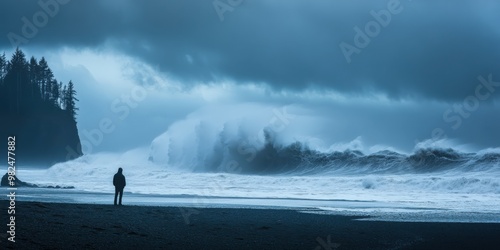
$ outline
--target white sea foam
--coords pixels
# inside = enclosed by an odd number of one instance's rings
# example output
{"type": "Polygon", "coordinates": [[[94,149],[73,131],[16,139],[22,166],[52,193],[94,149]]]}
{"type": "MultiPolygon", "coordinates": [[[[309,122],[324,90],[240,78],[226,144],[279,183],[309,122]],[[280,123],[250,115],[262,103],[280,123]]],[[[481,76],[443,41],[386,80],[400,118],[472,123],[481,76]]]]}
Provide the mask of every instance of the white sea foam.
{"type": "MultiPolygon", "coordinates": [[[[272,115],[265,117],[261,114],[235,114],[235,110],[241,112],[242,106],[228,111],[231,115],[230,120],[225,113],[202,111],[174,124],[163,134],[157,137],[148,149],[141,148],[122,153],[101,153],[86,155],[73,161],[57,164],[46,170],[19,170],[18,175],[23,181],[44,185],[74,186],[78,190],[113,193],[112,177],[121,166],[127,179],[126,191],[138,194],[175,196],[188,195],[198,197],[194,202],[200,202],[200,197],[219,197],[262,198],[367,201],[389,203],[400,209],[408,207],[415,208],[445,209],[470,212],[500,213],[500,149],[486,149],[477,153],[463,152],[449,148],[423,148],[421,144],[412,155],[401,153],[388,147],[363,145],[361,138],[356,138],[352,143],[336,144],[326,147],[300,130],[305,124],[294,123],[277,131],[270,121],[276,121],[272,115]]],[[[255,111],[256,107],[251,106],[249,110],[255,111]]]]}
{"type": "MultiPolygon", "coordinates": [[[[500,180],[497,176],[481,172],[467,173],[454,171],[418,174],[399,174],[353,175],[317,175],[309,176],[275,175],[266,176],[219,173],[195,173],[152,163],[147,160],[146,149],[138,149],[122,154],[98,154],[85,156],[70,162],[58,164],[46,170],[20,170],[19,177],[24,181],[45,185],[60,185],[73,186],[78,190],[113,193],[112,178],[118,167],[122,167],[127,178],[127,191],[139,194],[170,195],[192,195],[202,197],[280,198],[331,200],[345,200],[391,202],[406,207],[442,209],[476,212],[500,212],[500,180]]],[[[201,202],[200,197],[192,202],[201,202]]]]}

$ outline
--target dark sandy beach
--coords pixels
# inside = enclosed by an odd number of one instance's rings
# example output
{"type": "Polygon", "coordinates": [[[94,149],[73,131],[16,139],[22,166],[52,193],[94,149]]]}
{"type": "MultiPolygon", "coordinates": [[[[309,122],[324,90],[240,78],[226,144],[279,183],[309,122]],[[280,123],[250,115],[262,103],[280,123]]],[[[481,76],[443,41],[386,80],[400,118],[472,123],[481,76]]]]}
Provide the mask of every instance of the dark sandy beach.
{"type": "Polygon", "coordinates": [[[110,205],[67,204],[22,202],[16,203],[16,231],[15,244],[6,240],[8,202],[3,200],[0,204],[5,210],[2,215],[1,245],[11,249],[497,249],[500,245],[500,224],[450,223],[418,223],[358,221],[353,217],[324,215],[301,213],[293,210],[208,208],[198,209],[169,207],[127,206],[117,207],[110,205]]]}

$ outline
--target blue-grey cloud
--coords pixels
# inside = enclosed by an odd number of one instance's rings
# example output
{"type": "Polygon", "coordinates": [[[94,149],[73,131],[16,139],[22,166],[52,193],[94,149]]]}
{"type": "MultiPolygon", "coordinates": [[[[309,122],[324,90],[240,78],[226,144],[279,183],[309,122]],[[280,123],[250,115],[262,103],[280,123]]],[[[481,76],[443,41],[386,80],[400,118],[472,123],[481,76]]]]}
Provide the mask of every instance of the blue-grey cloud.
{"type": "MultiPolygon", "coordinates": [[[[500,15],[500,3],[493,1],[409,1],[405,0],[351,1],[245,1],[223,13],[225,21],[221,21],[212,1],[177,0],[173,1],[93,1],[41,0],[45,3],[58,3],[58,10],[50,4],[54,17],[49,16],[45,26],[38,27],[35,35],[22,45],[41,48],[53,48],[64,46],[77,48],[92,47],[109,47],[145,61],[189,84],[218,81],[228,79],[241,83],[264,83],[276,90],[330,89],[346,93],[362,93],[375,90],[396,98],[416,97],[458,102],[475,91],[478,76],[491,74],[500,82],[500,15]],[[397,7],[398,11],[385,26],[379,25],[380,29],[364,48],[357,47],[359,53],[351,54],[349,64],[339,45],[343,42],[356,47],[356,26],[363,30],[372,21],[377,21],[372,12],[382,15],[389,10],[388,6],[397,7]]],[[[33,18],[44,9],[36,1],[1,1],[1,9],[10,11],[3,13],[0,29],[3,36],[0,40],[0,47],[12,46],[9,38],[14,34],[24,37],[22,16],[34,23],[33,18]]],[[[44,20],[38,15],[38,24],[44,20]]],[[[388,20],[383,15],[380,20],[388,20]]]]}

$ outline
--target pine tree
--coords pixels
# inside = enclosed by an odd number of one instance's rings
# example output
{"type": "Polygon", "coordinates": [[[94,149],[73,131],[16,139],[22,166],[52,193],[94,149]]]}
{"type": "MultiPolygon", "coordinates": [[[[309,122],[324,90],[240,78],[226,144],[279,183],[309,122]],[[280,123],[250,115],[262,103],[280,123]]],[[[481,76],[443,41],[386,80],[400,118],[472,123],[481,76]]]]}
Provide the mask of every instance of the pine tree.
{"type": "Polygon", "coordinates": [[[48,85],[50,81],[47,79],[51,78],[49,76],[49,74],[51,74],[50,68],[48,66],[47,62],[44,57],[42,57],[39,62],[39,74],[40,88],[41,96],[42,100],[48,100],[46,99],[47,95],[47,85],[48,85]]]}
{"type": "Polygon", "coordinates": [[[66,107],[67,101],[67,87],[66,85],[62,85],[61,96],[61,107],[63,110],[67,110],[67,105],[66,107]]]}
{"type": "Polygon", "coordinates": [[[50,104],[52,101],[51,91],[52,89],[52,85],[55,79],[52,71],[47,65],[47,69],[44,73],[45,79],[44,78],[45,85],[45,89],[44,100],[48,101],[50,104]]]}
{"type": "Polygon", "coordinates": [[[17,48],[12,57],[10,62],[8,62],[7,70],[9,71],[9,74],[11,70],[12,71],[15,73],[25,73],[27,69],[27,63],[26,58],[24,52],[17,48]]]}
{"type": "Polygon", "coordinates": [[[54,108],[58,108],[59,107],[58,102],[60,95],[59,91],[59,87],[58,83],[56,79],[54,79],[51,84],[50,99],[50,103],[54,108]]]}
{"type": "Polygon", "coordinates": [[[0,57],[0,114],[6,112],[7,109],[8,111],[8,96],[7,89],[4,83],[5,77],[7,70],[7,62],[6,57],[4,52],[0,57]]]}
{"type": "Polygon", "coordinates": [[[63,105],[64,99],[64,95],[65,95],[64,91],[65,91],[63,87],[63,82],[59,82],[58,86],[58,90],[59,96],[58,103],[57,103],[59,108],[62,109],[64,109],[63,105]]]}
{"type": "Polygon", "coordinates": [[[0,56],[0,85],[3,85],[5,76],[7,71],[7,62],[5,52],[1,55],[0,56]]]}
{"type": "Polygon", "coordinates": [[[40,86],[39,85],[39,66],[37,60],[32,56],[30,60],[29,67],[30,88],[30,94],[33,101],[36,101],[40,99],[40,95],[39,90],[40,86]]]}
{"type": "Polygon", "coordinates": [[[18,47],[12,57],[10,62],[8,62],[7,67],[7,73],[5,77],[5,82],[8,95],[10,95],[14,97],[11,108],[13,110],[18,114],[22,113],[24,109],[29,107],[28,103],[24,102],[25,93],[29,88],[29,80],[28,63],[26,60],[25,54],[18,47]]]}
{"type": "Polygon", "coordinates": [[[74,89],[74,85],[71,80],[68,84],[68,86],[66,92],[65,101],[66,101],[65,105],[67,113],[72,117],[75,122],[76,122],[76,112],[78,109],[76,106],[76,101],[80,101],[76,98],[76,90],[74,89]]]}

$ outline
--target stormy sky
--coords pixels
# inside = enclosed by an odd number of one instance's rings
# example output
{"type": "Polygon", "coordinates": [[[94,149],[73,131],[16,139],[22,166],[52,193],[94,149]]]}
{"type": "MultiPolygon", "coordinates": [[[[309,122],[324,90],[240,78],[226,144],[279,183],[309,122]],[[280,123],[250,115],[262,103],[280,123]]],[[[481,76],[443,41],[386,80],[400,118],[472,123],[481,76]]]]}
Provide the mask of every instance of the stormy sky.
{"type": "Polygon", "coordinates": [[[80,101],[78,122],[81,139],[87,140],[103,119],[110,119],[115,127],[112,132],[103,134],[98,143],[93,143],[92,151],[124,149],[131,146],[146,145],[176,122],[197,116],[208,117],[213,113],[223,114],[221,119],[231,119],[244,113],[251,120],[269,116],[285,107],[291,118],[287,132],[288,140],[308,140],[324,147],[343,144],[366,149],[376,149],[385,146],[411,153],[416,144],[460,145],[463,149],[474,150],[498,146],[500,119],[500,2],[492,0],[475,1],[387,0],[365,1],[357,0],[278,0],[274,1],[256,0],[153,0],[143,1],[121,0],[95,1],[63,0],[42,0],[38,1],[1,1],[0,48],[9,56],[17,45],[30,56],[46,57],[58,80],[75,82],[80,101]]]}

